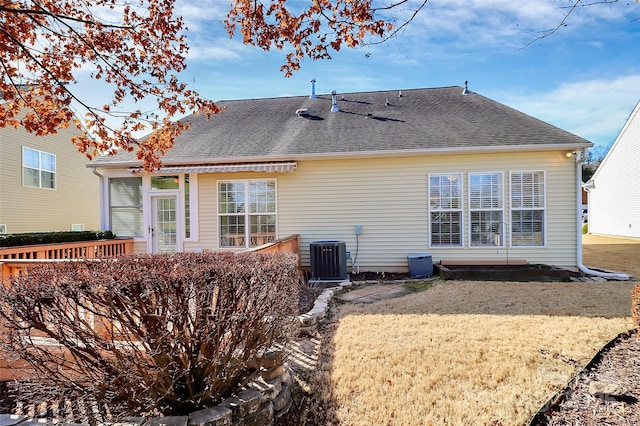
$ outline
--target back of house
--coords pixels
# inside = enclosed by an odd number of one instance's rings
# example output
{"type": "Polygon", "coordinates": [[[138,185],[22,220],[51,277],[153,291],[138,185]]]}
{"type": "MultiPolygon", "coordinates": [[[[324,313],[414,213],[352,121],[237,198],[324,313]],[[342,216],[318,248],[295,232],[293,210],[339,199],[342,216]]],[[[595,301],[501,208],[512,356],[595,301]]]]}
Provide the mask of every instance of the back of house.
{"type": "Polygon", "coordinates": [[[226,109],[208,121],[202,116],[188,116],[191,128],[180,136],[163,161],[163,168],[152,174],[143,174],[133,152],[94,160],[90,165],[101,177],[101,226],[121,236],[134,236],[136,252],[161,252],[217,250],[244,250],[294,234],[300,235],[302,266],[310,267],[312,247],[333,246],[346,252],[349,264],[359,271],[406,271],[410,255],[431,256],[433,263],[441,260],[509,262],[509,258],[568,267],[576,266],[581,205],[579,194],[580,162],[591,142],[461,87],[451,87],[284,97],[219,102],[226,109]]]}

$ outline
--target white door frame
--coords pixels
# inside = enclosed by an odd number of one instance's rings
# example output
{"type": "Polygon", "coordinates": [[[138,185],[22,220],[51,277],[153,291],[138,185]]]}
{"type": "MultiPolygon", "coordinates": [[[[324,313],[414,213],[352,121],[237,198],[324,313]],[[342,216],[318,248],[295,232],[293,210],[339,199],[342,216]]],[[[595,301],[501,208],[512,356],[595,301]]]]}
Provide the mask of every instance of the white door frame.
{"type": "Polygon", "coordinates": [[[181,252],[183,249],[184,229],[184,206],[182,202],[182,198],[179,190],[155,190],[148,192],[146,197],[149,208],[146,213],[145,223],[146,221],[147,251],[149,253],[154,253],[154,240],[156,221],[154,216],[155,210],[155,200],[161,198],[175,198],[176,214],[176,252],[181,252]]]}

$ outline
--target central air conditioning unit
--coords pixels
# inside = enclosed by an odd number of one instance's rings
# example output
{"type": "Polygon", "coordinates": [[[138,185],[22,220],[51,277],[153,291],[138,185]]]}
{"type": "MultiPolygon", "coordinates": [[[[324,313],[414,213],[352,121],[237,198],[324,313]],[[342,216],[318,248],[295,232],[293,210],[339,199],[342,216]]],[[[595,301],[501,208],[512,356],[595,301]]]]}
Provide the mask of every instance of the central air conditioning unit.
{"type": "Polygon", "coordinates": [[[318,280],[343,280],[347,278],[347,266],[346,243],[342,241],[317,241],[310,243],[310,252],[311,278],[318,280]]]}

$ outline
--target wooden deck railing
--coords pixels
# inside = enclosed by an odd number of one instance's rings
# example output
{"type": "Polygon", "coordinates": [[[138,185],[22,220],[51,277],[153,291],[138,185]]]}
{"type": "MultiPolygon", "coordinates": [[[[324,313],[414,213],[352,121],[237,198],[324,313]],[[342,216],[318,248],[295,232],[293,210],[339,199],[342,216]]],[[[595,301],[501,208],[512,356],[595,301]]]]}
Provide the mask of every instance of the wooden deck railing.
{"type": "Polygon", "coordinates": [[[270,243],[264,244],[260,246],[251,248],[245,251],[264,252],[291,252],[300,255],[299,240],[299,234],[292,235],[282,238],[270,243]]]}
{"type": "Polygon", "coordinates": [[[116,239],[63,243],[23,246],[4,248],[0,248],[0,255],[1,277],[3,282],[10,275],[18,274],[26,268],[29,264],[46,261],[61,261],[73,259],[98,258],[107,258],[125,254],[133,253],[133,239],[129,238],[126,239],[116,239]]]}

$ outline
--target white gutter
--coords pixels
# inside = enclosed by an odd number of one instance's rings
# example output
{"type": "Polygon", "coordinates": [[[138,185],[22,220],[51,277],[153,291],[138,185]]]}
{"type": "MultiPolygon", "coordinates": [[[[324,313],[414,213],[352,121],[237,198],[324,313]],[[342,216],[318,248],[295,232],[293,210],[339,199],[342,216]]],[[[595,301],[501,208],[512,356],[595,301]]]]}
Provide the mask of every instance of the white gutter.
{"type": "MultiPolygon", "coordinates": [[[[593,145],[586,144],[549,144],[545,145],[535,144],[512,146],[499,146],[443,148],[385,150],[317,153],[294,154],[267,156],[206,157],[182,159],[163,158],[163,167],[241,163],[260,162],[285,162],[311,160],[324,160],[347,159],[405,157],[412,157],[416,155],[448,155],[488,153],[515,153],[556,151],[560,150],[564,151],[579,150],[593,145]]],[[[106,162],[97,162],[88,163],[86,167],[101,168],[135,168],[141,166],[141,161],[129,159],[120,161],[106,162]]]]}
{"type": "Polygon", "coordinates": [[[582,252],[582,214],[581,201],[582,179],[582,164],[587,158],[587,150],[586,148],[581,151],[575,151],[576,161],[576,182],[577,190],[576,195],[577,211],[576,215],[577,229],[577,266],[579,270],[588,275],[601,277],[607,279],[626,281],[630,279],[630,275],[622,273],[595,271],[582,264],[583,259],[582,252]]]}

